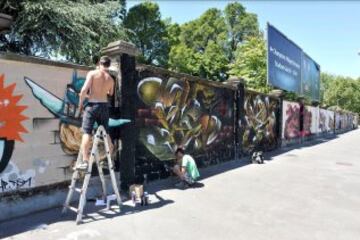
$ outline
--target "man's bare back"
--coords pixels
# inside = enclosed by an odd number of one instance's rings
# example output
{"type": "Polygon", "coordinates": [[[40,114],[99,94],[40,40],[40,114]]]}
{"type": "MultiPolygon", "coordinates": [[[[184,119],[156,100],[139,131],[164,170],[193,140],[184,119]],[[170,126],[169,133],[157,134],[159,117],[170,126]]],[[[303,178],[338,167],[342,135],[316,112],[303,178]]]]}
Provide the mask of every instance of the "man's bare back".
{"type": "Polygon", "coordinates": [[[88,78],[89,76],[90,80],[88,92],[88,98],[89,102],[107,102],[107,95],[113,95],[114,83],[114,81],[110,75],[104,70],[93,70],[88,73],[88,78]]]}

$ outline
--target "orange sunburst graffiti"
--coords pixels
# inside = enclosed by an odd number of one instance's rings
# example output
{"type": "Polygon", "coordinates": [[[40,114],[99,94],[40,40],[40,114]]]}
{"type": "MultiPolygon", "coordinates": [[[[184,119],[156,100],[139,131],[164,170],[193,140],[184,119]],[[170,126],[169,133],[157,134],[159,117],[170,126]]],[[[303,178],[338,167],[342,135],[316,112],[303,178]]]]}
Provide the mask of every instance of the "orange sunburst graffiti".
{"type": "Polygon", "coordinates": [[[21,139],[20,133],[27,133],[27,130],[22,126],[21,122],[29,118],[21,114],[28,106],[22,106],[16,105],[22,97],[22,95],[18,95],[14,96],[13,92],[16,86],[15,83],[10,85],[6,87],[4,85],[4,79],[5,79],[4,75],[0,75],[0,138],[5,138],[8,140],[17,140],[23,142],[22,137],[21,139]]]}

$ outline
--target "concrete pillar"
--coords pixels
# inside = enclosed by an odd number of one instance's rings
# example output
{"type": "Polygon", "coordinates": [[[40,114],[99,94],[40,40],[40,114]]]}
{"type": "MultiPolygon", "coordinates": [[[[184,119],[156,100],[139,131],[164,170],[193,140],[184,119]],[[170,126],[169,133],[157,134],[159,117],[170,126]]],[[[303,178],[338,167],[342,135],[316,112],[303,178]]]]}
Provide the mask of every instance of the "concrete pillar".
{"type": "MultiPolygon", "coordinates": [[[[122,92],[121,94],[122,81],[124,73],[126,67],[125,66],[121,66],[121,61],[128,61],[123,59],[131,59],[131,61],[135,61],[135,56],[137,55],[138,51],[134,44],[123,41],[119,41],[113,42],[108,44],[108,46],[102,49],[102,54],[107,56],[111,58],[111,64],[110,69],[112,72],[116,72],[117,76],[116,90],[117,90],[116,96],[117,96],[116,106],[121,106],[122,101],[121,100],[122,92]]],[[[135,71],[135,68],[132,70],[135,71]]],[[[131,69],[126,69],[129,70],[131,69]]]]}
{"type": "Polygon", "coordinates": [[[0,34],[9,31],[11,26],[13,22],[13,18],[11,16],[1,13],[0,14],[0,34]]]}
{"type": "Polygon", "coordinates": [[[276,130],[277,134],[277,146],[280,147],[282,146],[282,134],[283,128],[282,130],[283,118],[282,114],[283,110],[283,101],[285,92],[283,90],[277,89],[273,89],[275,90],[270,91],[269,95],[278,99],[278,106],[276,114],[277,116],[276,130]]]}
{"type": "Polygon", "coordinates": [[[242,130],[240,129],[239,122],[245,120],[241,118],[245,117],[244,116],[244,109],[243,104],[244,106],[245,88],[244,79],[236,77],[230,77],[227,81],[227,83],[237,88],[235,94],[235,101],[234,105],[235,109],[234,123],[235,131],[235,138],[234,136],[235,147],[234,152],[236,161],[240,156],[241,158],[242,136],[242,130]]]}
{"type": "Polygon", "coordinates": [[[122,41],[117,41],[111,43],[102,50],[103,55],[107,55],[111,58],[112,62],[110,69],[117,72],[116,91],[116,102],[115,107],[119,112],[120,118],[132,120],[130,121],[132,122],[124,125],[120,128],[120,134],[119,134],[123,144],[120,161],[121,188],[124,190],[128,190],[129,185],[133,184],[135,180],[135,161],[136,143],[138,136],[138,131],[135,125],[136,105],[136,63],[135,58],[138,52],[134,44],[122,41]]]}

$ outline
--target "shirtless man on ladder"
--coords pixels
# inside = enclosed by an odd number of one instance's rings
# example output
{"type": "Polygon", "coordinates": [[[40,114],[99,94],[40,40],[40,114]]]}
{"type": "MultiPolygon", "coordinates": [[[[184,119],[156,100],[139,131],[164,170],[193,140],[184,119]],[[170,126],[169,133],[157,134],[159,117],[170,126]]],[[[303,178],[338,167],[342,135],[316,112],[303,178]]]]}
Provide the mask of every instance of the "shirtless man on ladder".
{"type": "MultiPolygon", "coordinates": [[[[110,57],[104,56],[99,59],[99,68],[88,73],[86,79],[80,93],[79,108],[79,113],[82,113],[85,98],[89,99],[84,110],[82,124],[82,129],[83,133],[81,146],[81,150],[83,154],[83,161],[75,167],[80,170],[87,170],[90,156],[90,152],[92,133],[95,121],[99,126],[102,125],[108,133],[108,127],[109,115],[107,95],[113,96],[114,90],[114,81],[108,72],[111,62],[110,57]]],[[[109,134],[107,134],[110,152],[113,150],[113,147],[109,134]]]]}

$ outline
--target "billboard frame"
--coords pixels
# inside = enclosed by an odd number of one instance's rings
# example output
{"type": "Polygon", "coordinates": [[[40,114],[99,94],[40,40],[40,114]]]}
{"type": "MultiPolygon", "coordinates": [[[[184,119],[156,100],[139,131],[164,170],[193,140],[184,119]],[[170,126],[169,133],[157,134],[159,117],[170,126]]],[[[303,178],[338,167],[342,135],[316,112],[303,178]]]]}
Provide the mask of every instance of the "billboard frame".
{"type": "MultiPolygon", "coordinates": [[[[292,40],[290,39],[281,31],[268,22],[267,21],[266,32],[266,45],[267,49],[266,50],[267,56],[266,60],[267,64],[267,85],[268,85],[272,87],[280,89],[277,87],[271,84],[270,85],[269,76],[269,26],[276,30],[279,34],[292,44],[301,50],[301,52],[303,52],[303,49],[297,44],[292,40]]],[[[300,79],[302,79],[302,72],[300,68],[300,79]]],[[[302,61],[302,54],[301,55],[301,63],[302,61]]],[[[286,90],[284,90],[284,91],[288,91],[286,90]]],[[[301,88],[300,91],[302,90],[301,88]]]]}
{"type": "MultiPolygon", "coordinates": [[[[308,97],[304,94],[303,83],[303,61],[304,55],[308,58],[315,63],[319,70],[319,74],[321,74],[321,68],[320,64],[311,57],[297,44],[292,40],[289,38],[281,31],[268,22],[267,21],[266,30],[266,50],[267,57],[266,55],[267,73],[267,85],[277,89],[280,89],[284,91],[293,92],[291,91],[285,90],[275,86],[274,85],[270,83],[269,74],[270,71],[269,66],[270,57],[269,56],[269,26],[274,29],[285,39],[296,47],[300,49],[301,53],[300,77],[300,92],[298,93],[294,92],[297,94],[301,97],[308,97]]],[[[320,91],[319,93],[319,99],[313,99],[313,96],[311,96],[311,101],[315,102],[319,102],[320,100],[320,91]]],[[[319,92],[321,87],[320,84],[320,75],[319,77],[319,92]]]]}

